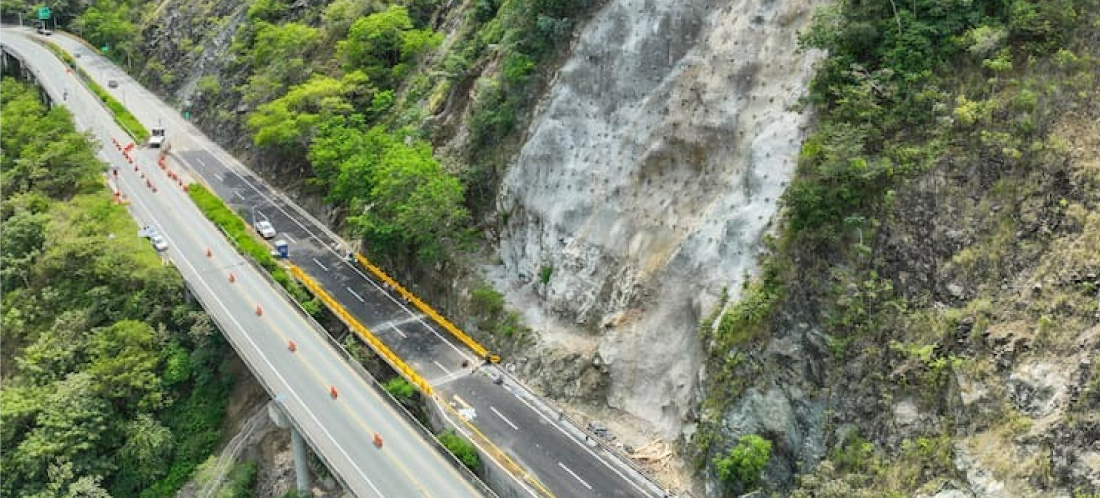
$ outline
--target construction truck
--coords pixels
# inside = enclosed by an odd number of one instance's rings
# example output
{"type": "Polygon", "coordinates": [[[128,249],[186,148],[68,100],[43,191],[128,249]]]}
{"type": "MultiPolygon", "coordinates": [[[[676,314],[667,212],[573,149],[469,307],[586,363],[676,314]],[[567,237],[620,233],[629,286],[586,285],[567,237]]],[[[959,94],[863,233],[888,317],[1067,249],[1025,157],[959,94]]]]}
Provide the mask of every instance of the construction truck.
{"type": "Polygon", "coordinates": [[[155,127],[150,130],[151,134],[149,141],[149,147],[154,148],[160,148],[164,146],[166,142],[165,129],[162,127],[155,127]]]}

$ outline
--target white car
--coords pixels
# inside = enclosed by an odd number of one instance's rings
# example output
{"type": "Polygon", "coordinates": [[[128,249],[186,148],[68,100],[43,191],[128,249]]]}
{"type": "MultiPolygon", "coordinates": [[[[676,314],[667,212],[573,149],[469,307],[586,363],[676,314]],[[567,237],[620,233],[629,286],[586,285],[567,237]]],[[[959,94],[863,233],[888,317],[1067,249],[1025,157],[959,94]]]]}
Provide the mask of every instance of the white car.
{"type": "Polygon", "coordinates": [[[165,238],[158,234],[150,237],[152,244],[157,251],[163,251],[168,248],[168,244],[165,238]]]}
{"type": "Polygon", "coordinates": [[[272,224],[268,221],[265,220],[256,222],[255,227],[256,231],[265,239],[270,239],[275,237],[277,233],[272,224]]]}

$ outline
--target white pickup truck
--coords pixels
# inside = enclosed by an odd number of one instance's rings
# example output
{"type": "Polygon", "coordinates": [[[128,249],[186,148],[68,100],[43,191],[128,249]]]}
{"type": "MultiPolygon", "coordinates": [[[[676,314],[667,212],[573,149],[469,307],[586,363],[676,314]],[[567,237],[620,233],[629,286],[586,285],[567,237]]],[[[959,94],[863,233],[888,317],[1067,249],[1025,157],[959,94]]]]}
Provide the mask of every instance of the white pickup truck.
{"type": "Polygon", "coordinates": [[[165,145],[166,140],[165,129],[162,127],[155,127],[150,130],[149,147],[154,148],[159,148],[165,145]]]}

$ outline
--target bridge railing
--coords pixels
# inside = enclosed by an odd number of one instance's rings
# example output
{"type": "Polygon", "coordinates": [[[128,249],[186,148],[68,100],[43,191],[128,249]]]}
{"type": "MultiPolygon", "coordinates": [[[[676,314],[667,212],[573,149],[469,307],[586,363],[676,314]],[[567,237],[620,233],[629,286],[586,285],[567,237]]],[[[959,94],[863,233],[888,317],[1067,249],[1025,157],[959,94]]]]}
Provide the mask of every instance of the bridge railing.
{"type": "MultiPolygon", "coordinates": [[[[265,271],[252,260],[245,258],[252,267],[258,271],[279,294],[294,304],[296,309],[303,318],[313,325],[315,332],[324,339],[329,346],[340,355],[359,377],[372,386],[391,407],[403,414],[407,421],[413,424],[433,449],[444,458],[448,460],[455,466],[466,481],[490,498],[497,498],[497,494],[441,444],[432,431],[425,426],[403,405],[396,400],[373,375],[366,370],[345,346],[330,335],[325,330],[307,310],[299,303],[265,271]]],[[[288,265],[292,274],[297,277],[299,273],[304,275],[299,268],[293,265],[288,265]]],[[[326,462],[330,469],[333,467],[326,462]]]]}
{"type": "Polygon", "coordinates": [[[496,363],[500,362],[500,357],[490,352],[430,306],[402,286],[380,268],[373,264],[362,254],[356,253],[354,258],[373,275],[399,294],[402,298],[411,303],[419,310],[424,313],[473,351],[481,358],[496,363]]]}

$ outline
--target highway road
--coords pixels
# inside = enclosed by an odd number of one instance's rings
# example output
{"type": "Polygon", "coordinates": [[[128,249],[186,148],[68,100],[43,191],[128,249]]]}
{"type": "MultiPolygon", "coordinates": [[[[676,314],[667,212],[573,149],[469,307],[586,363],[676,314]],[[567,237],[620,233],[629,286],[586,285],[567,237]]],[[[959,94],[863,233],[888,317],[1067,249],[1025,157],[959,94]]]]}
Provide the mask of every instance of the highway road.
{"type": "MultiPolygon", "coordinates": [[[[318,325],[305,317],[267,278],[242,259],[191,202],[184,191],[156,166],[156,151],[139,148],[133,152],[140,171],[136,171],[112,145],[111,138],[129,141],[100,104],[52,54],[31,40],[30,30],[3,28],[0,42],[32,65],[40,82],[55,101],[70,108],[80,129],[88,130],[105,145],[99,156],[118,170],[117,185],[131,201],[130,210],[140,224],[156,226],[170,244],[164,254],[177,266],[191,288],[246,363],[287,412],[307,440],[351,492],[360,497],[477,497],[486,495],[455,466],[453,459],[438,447],[423,429],[414,425],[368,381],[355,372],[326,341],[318,325]],[[378,448],[371,443],[375,432],[384,436],[384,447],[378,448]],[[336,387],[339,397],[330,397],[330,387],[336,387]],[[296,342],[297,352],[287,348],[290,341],[296,342]],[[145,181],[149,180],[158,187],[155,193],[145,181]]],[[[126,103],[133,109],[164,106],[136,92],[126,103]]],[[[156,122],[143,113],[136,113],[147,126],[156,122]]],[[[59,35],[53,41],[64,42],[59,35]]]]}
{"type": "Polygon", "coordinates": [[[662,497],[663,491],[591,434],[585,432],[555,408],[524,387],[522,383],[495,365],[483,366],[470,350],[458,343],[447,332],[384,287],[356,263],[345,258],[347,243],[309,214],[269,186],[154,95],[103,57],[73,38],[55,35],[52,40],[79,57],[76,61],[105,88],[108,79],[119,81],[119,87],[109,90],[148,126],[159,123],[167,128],[173,156],[239,212],[271,221],[290,246],[291,260],[307,272],[363,324],[368,327],[433,386],[440,402],[445,402],[465,416],[468,423],[489,438],[493,444],[526,469],[532,476],[516,478],[531,496],[580,497],[662,497]],[[499,385],[493,378],[504,379],[499,385]]]}

